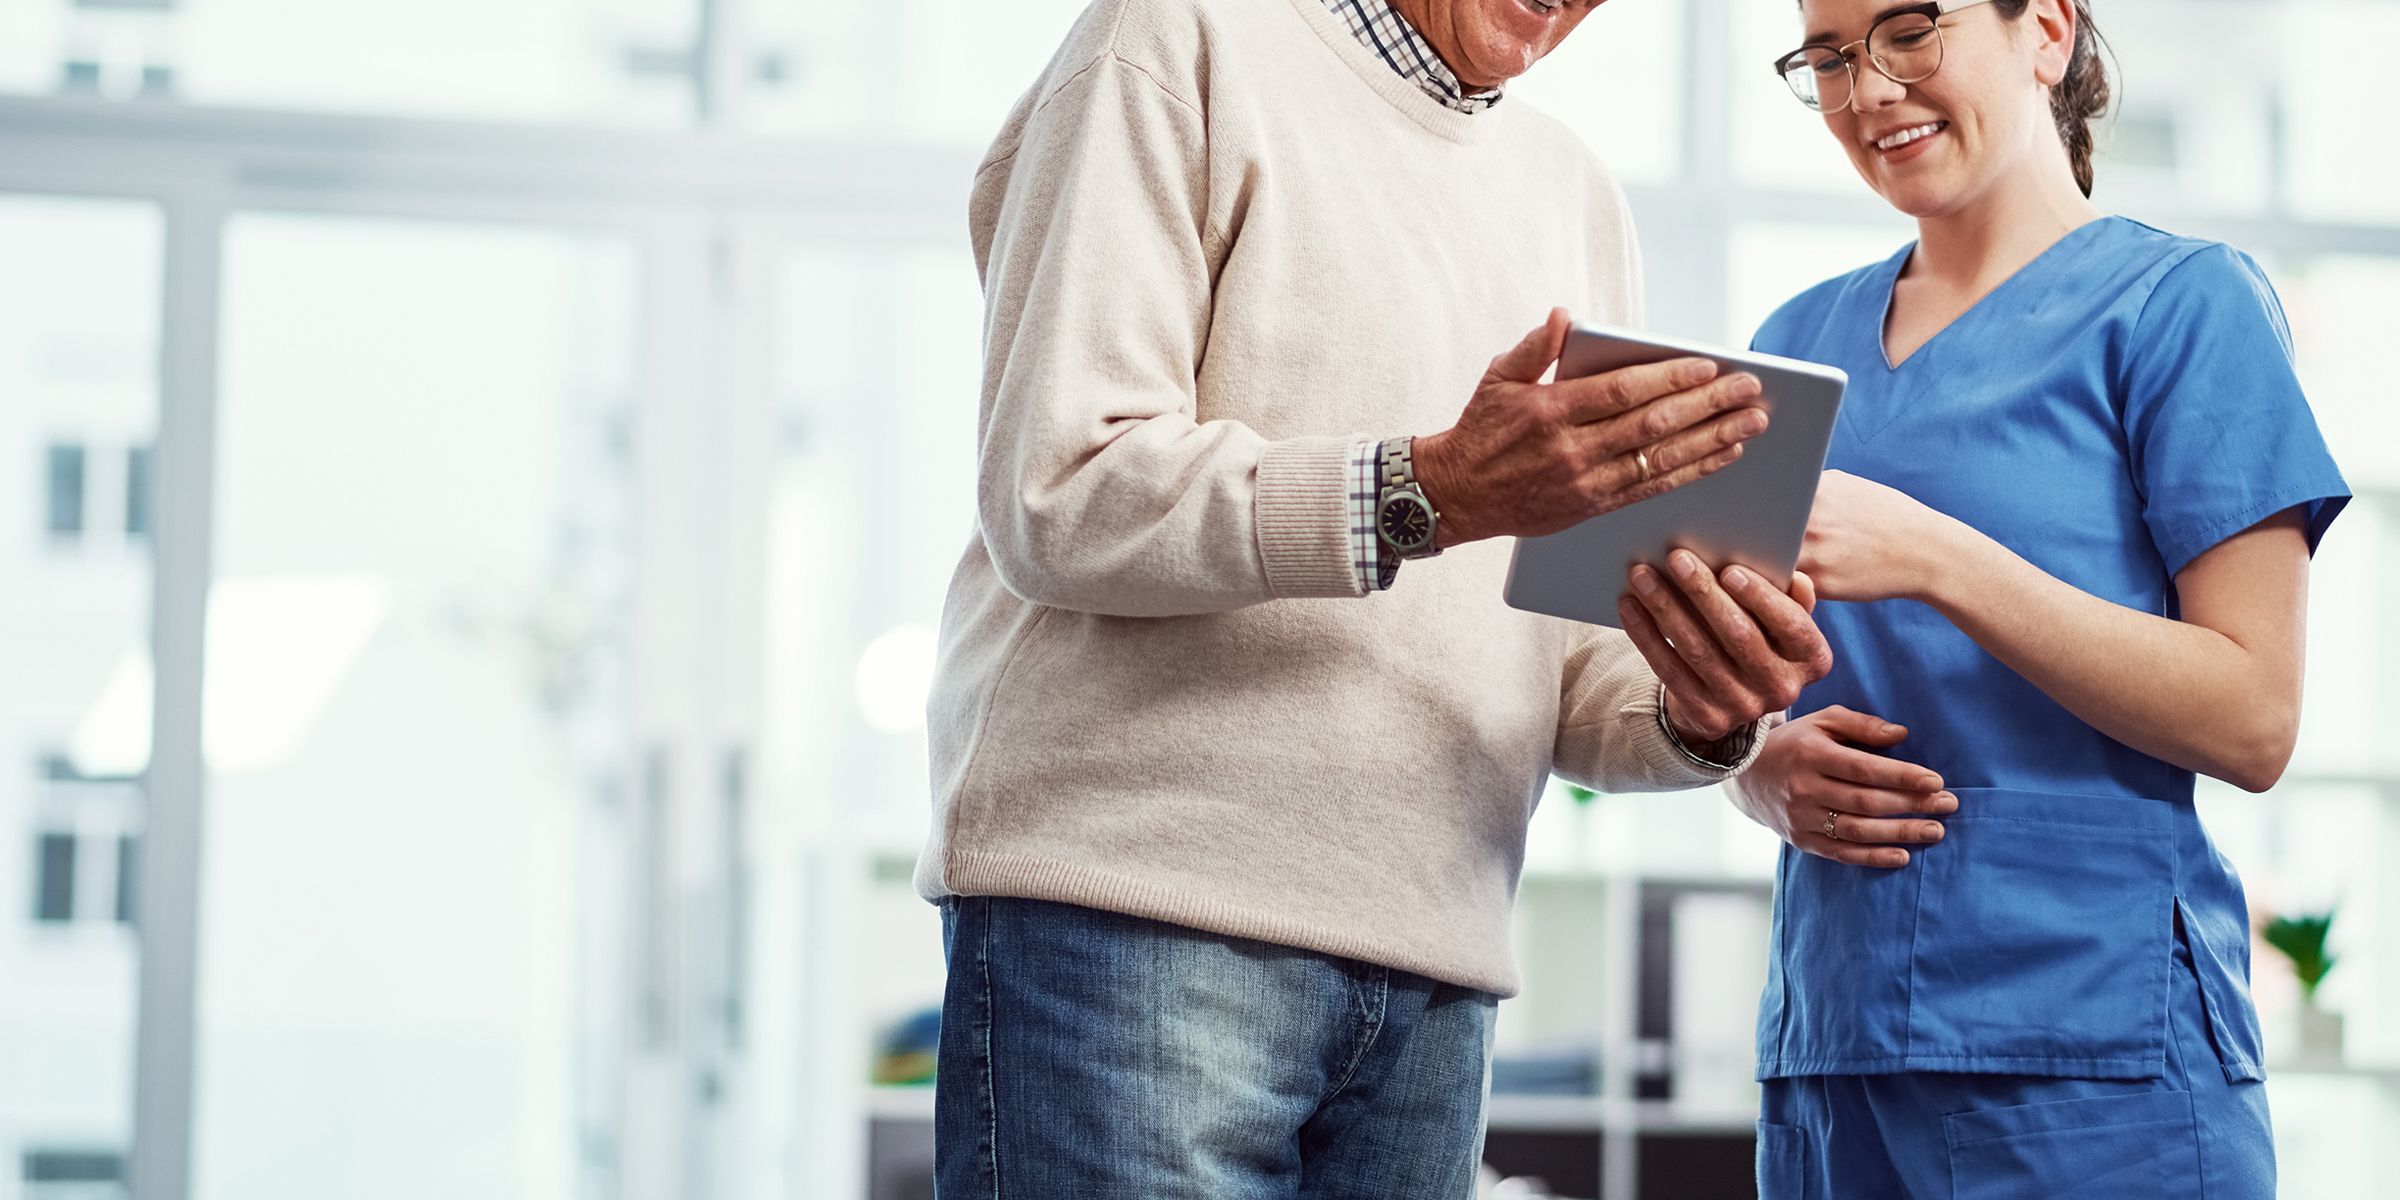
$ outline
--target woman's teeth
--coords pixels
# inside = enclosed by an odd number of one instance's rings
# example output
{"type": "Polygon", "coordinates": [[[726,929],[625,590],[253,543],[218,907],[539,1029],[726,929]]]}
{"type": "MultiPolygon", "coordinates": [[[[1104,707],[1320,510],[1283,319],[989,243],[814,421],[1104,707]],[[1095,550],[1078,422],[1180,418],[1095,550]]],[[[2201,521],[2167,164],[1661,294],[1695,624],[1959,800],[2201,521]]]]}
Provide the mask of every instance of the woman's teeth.
{"type": "Polygon", "coordinates": [[[1930,136],[1946,127],[1946,122],[1936,121],[1898,131],[1879,140],[1875,144],[1878,149],[1890,151],[1930,136]]]}
{"type": "Polygon", "coordinates": [[[1538,15],[1547,15],[1555,11],[1563,4],[1565,0],[1518,0],[1522,5],[1538,15]]]}

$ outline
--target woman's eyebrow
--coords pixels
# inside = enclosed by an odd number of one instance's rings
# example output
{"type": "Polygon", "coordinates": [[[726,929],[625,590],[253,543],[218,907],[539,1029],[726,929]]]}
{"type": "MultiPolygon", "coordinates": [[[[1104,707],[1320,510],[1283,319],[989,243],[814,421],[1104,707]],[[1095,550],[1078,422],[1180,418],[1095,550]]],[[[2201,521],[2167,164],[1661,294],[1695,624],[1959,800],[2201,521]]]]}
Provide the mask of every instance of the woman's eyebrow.
{"type": "MultiPolygon", "coordinates": [[[[1841,43],[1839,35],[1829,30],[1822,30],[1811,33],[1802,44],[1803,48],[1817,46],[1833,46],[1841,43]]],[[[1886,18],[1900,11],[1922,7],[1921,3],[1905,3],[1887,7],[1876,14],[1868,23],[1869,29],[1886,18]]]]}

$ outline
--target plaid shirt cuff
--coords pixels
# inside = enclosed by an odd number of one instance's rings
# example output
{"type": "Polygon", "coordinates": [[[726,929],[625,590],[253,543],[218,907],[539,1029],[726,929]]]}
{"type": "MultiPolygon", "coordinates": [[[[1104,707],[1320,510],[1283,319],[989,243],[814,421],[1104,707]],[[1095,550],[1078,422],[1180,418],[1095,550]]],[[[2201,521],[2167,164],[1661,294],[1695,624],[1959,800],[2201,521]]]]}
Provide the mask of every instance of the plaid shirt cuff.
{"type": "Polygon", "coordinates": [[[1352,483],[1350,491],[1350,531],[1353,564],[1361,592],[1370,593],[1389,589],[1396,578],[1399,559],[1385,548],[1376,533],[1376,513],[1380,482],[1377,477],[1380,442],[1355,442],[1352,448],[1352,483]]]}

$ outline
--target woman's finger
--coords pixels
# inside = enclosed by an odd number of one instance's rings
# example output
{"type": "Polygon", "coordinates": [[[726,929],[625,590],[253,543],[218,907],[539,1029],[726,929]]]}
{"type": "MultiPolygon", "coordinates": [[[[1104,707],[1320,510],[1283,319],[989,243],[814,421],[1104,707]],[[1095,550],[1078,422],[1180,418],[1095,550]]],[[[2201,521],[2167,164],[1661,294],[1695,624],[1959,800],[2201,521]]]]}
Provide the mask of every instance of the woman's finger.
{"type": "Polygon", "coordinates": [[[1888,749],[1906,739],[1907,731],[1905,727],[1876,716],[1838,705],[1832,705],[1813,713],[1809,719],[1840,741],[1888,749]]]}
{"type": "MultiPolygon", "coordinates": [[[[1907,820],[1867,817],[1853,812],[1834,810],[1834,840],[1863,846],[1928,844],[1940,841],[1945,834],[1940,822],[1922,819],[1907,820]]],[[[1812,828],[1822,829],[1822,815],[1820,811],[1820,824],[1812,828]]]]}
{"type": "Polygon", "coordinates": [[[1818,808],[1877,817],[1911,816],[1920,817],[1944,817],[1958,810],[1957,800],[1951,793],[1853,785],[1828,777],[1797,785],[1795,798],[1818,808]]]}
{"type": "Polygon", "coordinates": [[[1792,843],[1795,848],[1819,857],[1854,866],[1890,869],[1906,866],[1912,860],[1908,851],[1891,846],[1857,845],[1833,840],[1816,833],[1796,835],[1792,843]]]}
{"type": "Polygon", "coordinates": [[[1924,795],[1943,791],[1945,783],[1939,774],[1921,765],[1839,743],[1812,746],[1809,761],[1812,768],[1829,778],[1869,788],[1924,795]]]}

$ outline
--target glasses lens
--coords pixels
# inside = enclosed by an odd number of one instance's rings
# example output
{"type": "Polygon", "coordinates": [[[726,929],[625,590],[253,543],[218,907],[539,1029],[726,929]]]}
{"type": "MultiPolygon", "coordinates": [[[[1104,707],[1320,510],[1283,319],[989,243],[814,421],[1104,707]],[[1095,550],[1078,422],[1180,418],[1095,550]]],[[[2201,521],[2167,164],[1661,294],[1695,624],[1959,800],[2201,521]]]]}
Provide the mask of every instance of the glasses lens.
{"type": "Polygon", "coordinates": [[[1817,111],[1838,108],[1849,102],[1850,72],[1842,57],[1831,50],[1819,47],[1805,50],[1786,60],[1783,79],[1802,103],[1817,111]]]}
{"type": "Polygon", "coordinates": [[[1912,83],[1931,77],[1941,66],[1943,45],[1939,28],[1932,19],[1920,14],[1910,14],[1888,20],[1876,26],[1871,33],[1868,50],[1878,67],[1897,83],[1912,83]]]}

